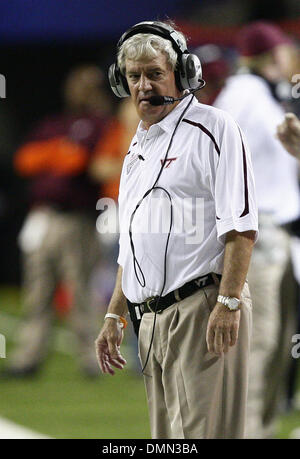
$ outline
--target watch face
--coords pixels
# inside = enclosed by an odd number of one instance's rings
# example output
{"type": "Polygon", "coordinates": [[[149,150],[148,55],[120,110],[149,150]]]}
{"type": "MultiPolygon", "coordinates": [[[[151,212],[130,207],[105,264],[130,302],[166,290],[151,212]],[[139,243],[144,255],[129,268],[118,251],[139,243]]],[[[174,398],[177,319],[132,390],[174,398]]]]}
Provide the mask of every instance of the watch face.
{"type": "Polygon", "coordinates": [[[235,310],[238,309],[240,301],[238,299],[234,298],[229,298],[228,302],[228,306],[231,310],[235,310]]]}

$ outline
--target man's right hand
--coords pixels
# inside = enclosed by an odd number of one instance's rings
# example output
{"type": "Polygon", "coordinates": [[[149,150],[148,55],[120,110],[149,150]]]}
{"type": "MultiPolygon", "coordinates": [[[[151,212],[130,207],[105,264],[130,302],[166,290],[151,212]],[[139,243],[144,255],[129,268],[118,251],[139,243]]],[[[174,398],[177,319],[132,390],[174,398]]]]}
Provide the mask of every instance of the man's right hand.
{"type": "Polygon", "coordinates": [[[102,373],[106,373],[114,375],[115,373],[112,367],[122,369],[127,362],[122,356],[120,352],[120,346],[122,342],[123,338],[123,330],[117,320],[111,318],[107,318],[100,332],[98,337],[95,342],[96,352],[99,365],[102,373]]]}

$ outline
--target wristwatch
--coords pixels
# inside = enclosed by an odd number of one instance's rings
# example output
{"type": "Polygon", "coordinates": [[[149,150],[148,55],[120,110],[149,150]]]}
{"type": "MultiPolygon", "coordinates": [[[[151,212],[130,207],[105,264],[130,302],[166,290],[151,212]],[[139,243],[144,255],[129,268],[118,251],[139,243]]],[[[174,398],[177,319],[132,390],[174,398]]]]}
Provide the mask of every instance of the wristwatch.
{"type": "Polygon", "coordinates": [[[239,307],[240,301],[238,298],[226,296],[218,295],[217,300],[219,302],[223,304],[228,307],[231,311],[234,311],[238,309],[239,307]]]}

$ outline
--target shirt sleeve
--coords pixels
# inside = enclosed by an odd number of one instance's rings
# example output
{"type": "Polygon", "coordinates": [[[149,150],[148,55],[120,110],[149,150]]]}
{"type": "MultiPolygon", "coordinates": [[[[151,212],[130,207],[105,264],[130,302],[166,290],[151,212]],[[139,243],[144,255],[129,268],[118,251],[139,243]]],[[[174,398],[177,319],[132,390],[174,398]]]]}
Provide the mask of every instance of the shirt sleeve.
{"type": "Polygon", "coordinates": [[[252,230],[258,232],[258,225],[257,206],[254,177],[250,152],[243,134],[240,128],[234,120],[229,116],[224,116],[224,119],[218,125],[219,154],[215,166],[215,178],[214,189],[216,213],[217,236],[220,241],[224,243],[224,235],[228,232],[234,230],[241,232],[252,230]]]}

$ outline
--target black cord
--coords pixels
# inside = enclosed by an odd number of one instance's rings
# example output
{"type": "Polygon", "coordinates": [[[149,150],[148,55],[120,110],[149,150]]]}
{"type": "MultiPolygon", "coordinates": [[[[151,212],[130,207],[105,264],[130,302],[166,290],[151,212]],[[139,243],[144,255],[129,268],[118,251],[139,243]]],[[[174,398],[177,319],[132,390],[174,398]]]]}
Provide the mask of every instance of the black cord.
{"type": "Polygon", "coordinates": [[[146,287],[146,282],[144,274],[138,261],[135,254],[135,250],[132,235],[132,225],[135,214],[142,202],[153,190],[158,189],[162,190],[167,194],[170,201],[170,225],[168,233],[164,256],[164,272],[163,285],[160,293],[156,300],[154,312],[154,318],[152,330],[150,343],[145,363],[142,369],[142,373],[143,373],[147,365],[152,347],[154,336],[158,306],[164,290],[166,282],[167,269],[166,268],[167,257],[167,253],[171,231],[173,224],[173,209],[172,198],[170,194],[167,190],[162,187],[155,187],[161,175],[167,159],[170,149],[172,145],[175,134],[186,112],[190,106],[194,98],[194,94],[192,92],[192,97],[190,101],[185,108],[179,118],[174,129],[163,161],[160,170],[154,183],[151,188],[147,190],[136,206],[130,217],[129,233],[130,243],[131,248],[133,257],[134,269],[135,275],[139,283],[142,287],[146,287]],[[142,283],[140,280],[137,271],[137,267],[142,277],[142,283]]]}
{"type": "Polygon", "coordinates": [[[158,307],[164,288],[165,288],[167,271],[166,267],[167,257],[167,253],[171,231],[173,223],[173,207],[172,200],[171,196],[168,191],[161,187],[155,187],[155,189],[160,189],[166,192],[169,198],[171,207],[170,208],[170,225],[165,249],[164,258],[164,276],[163,285],[160,294],[157,298],[155,305],[154,314],[154,318],[152,330],[150,343],[145,363],[142,369],[142,373],[143,373],[147,365],[149,358],[154,338],[154,336],[156,321],[158,307]]]}

